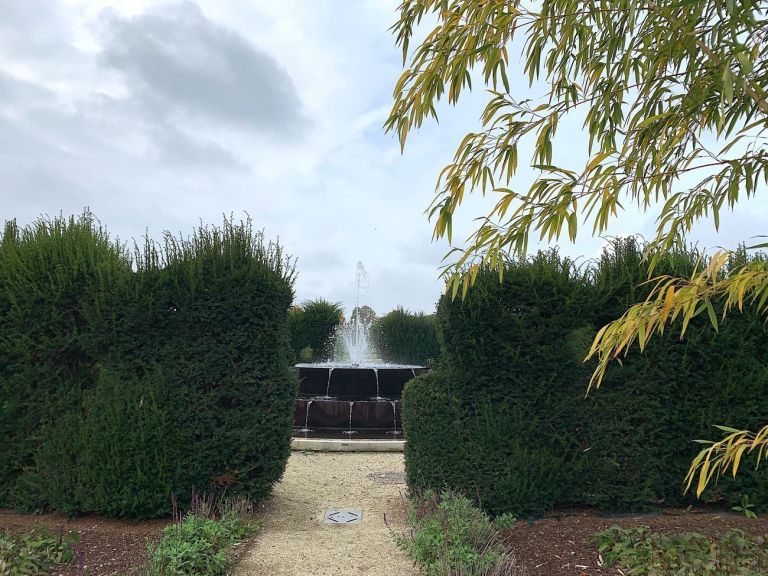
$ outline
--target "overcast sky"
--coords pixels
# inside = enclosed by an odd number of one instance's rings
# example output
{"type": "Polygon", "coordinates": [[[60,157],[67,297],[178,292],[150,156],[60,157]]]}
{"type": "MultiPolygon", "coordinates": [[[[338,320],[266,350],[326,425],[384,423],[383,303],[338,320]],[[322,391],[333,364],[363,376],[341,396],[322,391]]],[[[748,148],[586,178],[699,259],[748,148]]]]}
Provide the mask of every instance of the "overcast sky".
{"type": "MultiPolygon", "coordinates": [[[[0,220],[15,218],[24,225],[41,214],[78,213],[86,206],[122,241],[148,233],[158,238],[164,229],[188,234],[198,222],[221,223],[221,214],[250,215],[256,225],[298,258],[297,301],[321,297],[354,305],[356,262],[363,261],[369,276],[368,303],[381,314],[398,305],[431,313],[442,288],[437,271],[447,246],[431,243],[431,226],[423,213],[432,198],[436,176],[465,132],[475,128],[485,95],[473,94],[455,109],[441,111],[441,122],[414,133],[402,157],[397,142],[380,128],[391,105],[392,88],[401,70],[400,52],[387,29],[394,21],[398,0],[201,0],[197,2],[61,0],[0,0],[0,220]]],[[[764,201],[756,200],[726,219],[719,237],[706,225],[693,235],[704,247],[730,246],[751,235],[762,234],[768,215],[764,201]]],[[[628,213],[611,228],[610,235],[638,232],[651,235],[652,217],[628,213]]],[[[598,254],[603,241],[586,237],[563,247],[563,253],[590,258],[598,254]]],[[[459,239],[471,229],[471,218],[482,215],[484,200],[472,199],[458,222],[459,239]]],[[[578,122],[561,128],[573,157],[583,156],[578,122]]],[[[531,174],[522,171],[521,188],[531,174]]]]}

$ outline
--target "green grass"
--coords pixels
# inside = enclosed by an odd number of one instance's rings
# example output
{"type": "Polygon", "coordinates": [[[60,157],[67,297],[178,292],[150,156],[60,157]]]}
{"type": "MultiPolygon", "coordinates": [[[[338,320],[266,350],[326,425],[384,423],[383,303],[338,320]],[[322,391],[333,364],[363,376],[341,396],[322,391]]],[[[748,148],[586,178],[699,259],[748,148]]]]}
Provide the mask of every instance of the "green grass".
{"type": "Polygon", "coordinates": [[[696,533],[685,533],[670,536],[653,532],[647,527],[622,528],[614,526],[593,536],[593,541],[608,567],[617,566],[628,576],[763,576],[768,573],[768,551],[762,538],[754,537],[740,530],[729,530],[713,539],[696,533]]]}

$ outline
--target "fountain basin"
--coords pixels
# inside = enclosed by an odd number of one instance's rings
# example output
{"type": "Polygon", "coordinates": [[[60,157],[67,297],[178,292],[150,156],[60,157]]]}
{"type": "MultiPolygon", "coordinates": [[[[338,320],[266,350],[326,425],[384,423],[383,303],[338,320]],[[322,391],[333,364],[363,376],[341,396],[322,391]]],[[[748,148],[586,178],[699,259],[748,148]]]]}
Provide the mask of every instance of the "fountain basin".
{"type": "Polygon", "coordinates": [[[392,439],[399,436],[402,432],[400,399],[406,382],[418,375],[428,371],[426,367],[382,363],[357,365],[330,363],[296,364],[300,377],[299,396],[295,403],[294,420],[294,434],[300,437],[392,439]]]}
{"type": "Polygon", "coordinates": [[[311,430],[322,429],[351,430],[366,430],[370,431],[379,430],[388,432],[402,429],[400,400],[384,401],[367,400],[361,401],[350,401],[300,398],[295,402],[294,427],[300,429],[305,427],[311,430]],[[309,414],[307,417],[307,409],[309,405],[309,414]]]}
{"type": "Polygon", "coordinates": [[[339,363],[319,363],[315,364],[297,364],[300,380],[299,391],[300,395],[310,397],[329,397],[348,400],[361,400],[379,397],[389,399],[397,399],[401,398],[404,385],[407,381],[420,374],[427,372],[427,368],[420,366],[389,364],[356,365],[339,363]]]}

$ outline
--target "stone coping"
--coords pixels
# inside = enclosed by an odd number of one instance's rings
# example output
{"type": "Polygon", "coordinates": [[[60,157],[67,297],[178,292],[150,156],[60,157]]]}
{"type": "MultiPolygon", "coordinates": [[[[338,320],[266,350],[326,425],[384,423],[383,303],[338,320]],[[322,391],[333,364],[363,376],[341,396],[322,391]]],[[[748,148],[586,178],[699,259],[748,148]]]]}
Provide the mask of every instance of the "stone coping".
{"type": "Polygon", "coordinates": [[[353,452],[403,452],[405,440],[378,440],[372,439],[368,440],[364,439],[355,440],[337,439],[305,438],[293,437],[291,443],[291,450],[298,450],[321,451],[332,452],[336,451],[353,452]]]}

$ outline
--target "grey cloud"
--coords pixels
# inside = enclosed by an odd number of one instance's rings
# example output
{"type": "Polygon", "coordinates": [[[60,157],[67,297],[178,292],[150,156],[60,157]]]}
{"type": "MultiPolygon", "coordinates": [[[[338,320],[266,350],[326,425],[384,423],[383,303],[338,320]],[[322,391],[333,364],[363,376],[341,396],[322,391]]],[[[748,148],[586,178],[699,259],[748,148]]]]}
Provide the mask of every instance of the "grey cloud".
{"type": "Polygon", "coordinates": [[[398,247],[398,252],[402,261],[411,264],[433,268],[435,271],[442,264],[442,260],[451,247],[445,242],[436,242],[430,239],[429,234],[422,234],[412,233],[405,241],[400,243],[398,247]]]}
{"type": "Polygon", "coordinates": [[[321,249],[317,249],[298,256],[301,263],[302,268],[325,271],[332,268],[340,268],[346,265],[345,261],[337,252],[321,249]]]}
{"type": "Polygon", "coordinates": [[[247,171],[248,167],[234,156],[230,151],[213,141],[200,141],[167,124],[153,130],[153,143],[156,148],[157,158],[162,164],[173,167],[186,165],[223,168],[247,171]]]}
{"type": "Polygon", "coordinates": [[[35,162],[27,164],[18,164],[7,166],[0,162],[0,178],[3,182],[2,195],[5,199],[3,211],[11,205],[14,213],[0,214],[3,220],[27,214],[41,213],[57,214],[63,205],[62,199],[66,200],[67,205],[72,205],[82,207],[88,205],[92,197],[91,192],[85,189],[77,182],[63,177],[60,172],[52,169],[42,162],[35,162]]]}
{"type": "Polygon", "coordinates": [[[21,43],[27,52],[49,48],[67,36],[66,28],[63,24],[63,16],[58,2],[53,0],[0,0],[0,45],[8,48],[21,43]]]}
{"type": "Polygon", "coordinates": [[[13,77],[0,70],[0,110],[5,105],[21,104],[28,106],[48,101],[53,97],[53,94],[45,88],[13,77]]]}
{"type": "Polygon", "coordinates": [[[122,18],[112,13],[106,13],[108,36],[101,58],[103,65],[119,71],[127,76],[129,86],[135,87],[134,97],[140,98],[148,114],[164,118],[185,114],[197,119],[224,122],[231,126],[259,130],[283,136],[296,135],[306,123],[301,111],[301,103],[292,80],[274,59],[237,34],[210,21],[195,3],[187,2],[163,7],[132,18],[122,18]]]}
{"type": "Polygon", "coordinates": [[[72,44],[71,25],[69,16],[58,0],[0,0],[0,56],[35,67],[38,71],[43,70],[54,72],[61,66],[71,67],[73,63],[82,61],[82,53],[72,44]]]}

